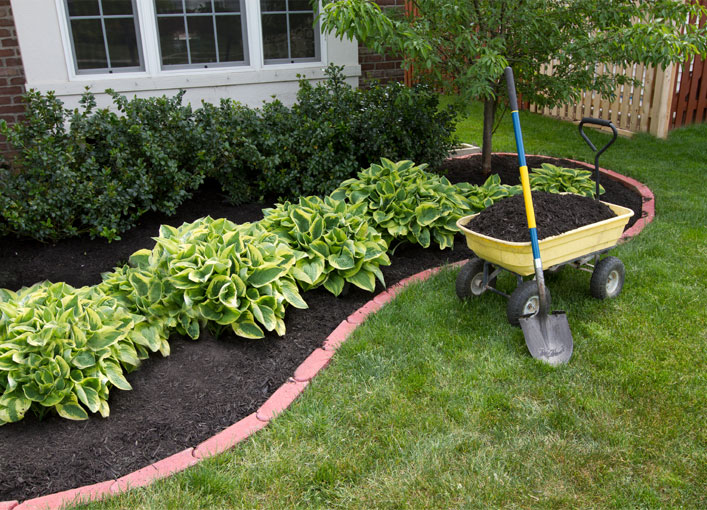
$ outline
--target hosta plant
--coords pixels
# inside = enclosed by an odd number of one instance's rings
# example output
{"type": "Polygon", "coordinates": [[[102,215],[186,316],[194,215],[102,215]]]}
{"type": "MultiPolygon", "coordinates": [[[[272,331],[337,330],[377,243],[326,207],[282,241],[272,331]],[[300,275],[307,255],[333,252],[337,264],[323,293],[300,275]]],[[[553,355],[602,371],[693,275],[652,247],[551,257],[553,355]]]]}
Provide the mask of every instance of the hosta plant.
{"type": "Polygon", "coordinates": [[[364,204],[366,214],[388,242],[407,240],[428,248],[433,241],[442,249],[453,246],[454,234],[458,231],[455,221],[470,209],[467,199],[446,178],[424,171],[425,165],[416,166],[410,161],[402,161],[395,163],[383,157],[380,165],[374,164],[360,172],[357,178],[346,180],[331,196],[337,199],[346,199],[352,204],[364,204]]]}
{"type": "Polygon", "coordinates": [[[365,216],[366,204],[362,202],[352,205],[340,199],[312,197],[300,198],[298,203],[286,202],[264,212],[265,218],[259,222],[261,226],[277,235],[295,250],[297,261],[291,268],[291,272],[305,291],[321,285],[338,297],[347,281],[369,292],[374,291],[376,278],[385,286],[380,266],[391,264],[387,252],[388,246],[378,231],[369,226],[365,216]]]}
{"type": "MultiPolygon", "coordinates": [[[[540,168],[531,169],[529,176],[530,186],[534,190],[558,193],[567,192],[585,196],[590,198],[594,198],[596,191],[596,184],[592,177],[592,172],[588,170],[566,168],[560,167],[547,163],[543,163],[540,168]]],[[[601,185],[599,189],[600,194],[606,192],[601,185]]]]}
{"type": "Polygon", "coordinates": [[[167,326],[194,339],[199,337],[201,326],[208,325],[217,330],[230,327],[236,335],[248,338],[263,338],[264,330],[285,334],[284,314],[287,304],[300,308],[306,308],[290,270],[296,261],[295,252],[276,235],[266,231],[258,223],[237,225],[228,220],[206,217],[177,228],[162,225],[154,250],[141,250],[132,255],[129,263],[134,267],[126,270],[128,283],[121,284],[127,293],[125,299],[132,300],[137,309],[148,314],[148,322],[164,320],[167,326]],[[155,274],[160,283],[153,283],[150,274],[155,274]],[[159,297],[156,303],[150,299],[159,297]]]}
{"type": "Polygon", "coordinates": [[[503,198],[517,194],[522,192],[520,185],[513,186],[501,184],[500,176],[497,174],[491,174],[482,186],[474,185],[467,183],[459,183],[455,185],[459,191],[467,200],[470,208],[467,214],[471,214],[479,212],[490,206],[495,202],[503,198]]]}
{"type": "MultiPolygon", "coordinates": [[[[0,289],[0,425],[21,420],[30,408],[40,417],[52,408],[63,418],[79,420],[88,418],[88,411],[108,417],[109,409],[107,402],[110,388],[132,389],[123,374],[123,368],[133,370],[147,354],[134,333],[144,319],[128,311],[115,299],[95,287],[74,288],[64,283],[43,282],[16,292],[0,289]]],[[[162,346],[157,342],[151,350],[157,350],[162,346]]]]}

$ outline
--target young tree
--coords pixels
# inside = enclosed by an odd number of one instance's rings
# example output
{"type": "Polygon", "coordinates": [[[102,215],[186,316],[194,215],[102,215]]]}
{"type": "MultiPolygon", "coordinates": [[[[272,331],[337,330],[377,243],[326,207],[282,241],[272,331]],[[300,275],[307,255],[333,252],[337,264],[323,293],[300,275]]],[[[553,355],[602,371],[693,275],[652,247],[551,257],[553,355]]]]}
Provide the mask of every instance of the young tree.
{"type": "Polygon", "coordinates": [[[594,72],[607,66],[639,63],[664,66],[707,51],[707,27],[688,22],[707,14],[707,9],[695,0],[416,0],[409,2],[411,9],[381,8],[372,0],[325,0],[320,15],[323,31],[351,39],[355,38],[374,51],[404,57],[406,64],[414,67],[419,78],[444,92],[454,94],[462,106],[473,100],[484,101],[484,118],[482,152],[484,173],[491,172],[492,135],[497,111],[505,96],[503,69],[509,65],[513,67],[517,89],[523,100],[550,107],[578,101],[582,90],[592,90],[612,100],[617,86],[632,80],[620,75],[594,72]],[[541,73],[541,67],[551,62],[553,66],[551,75],[541,73]]]}

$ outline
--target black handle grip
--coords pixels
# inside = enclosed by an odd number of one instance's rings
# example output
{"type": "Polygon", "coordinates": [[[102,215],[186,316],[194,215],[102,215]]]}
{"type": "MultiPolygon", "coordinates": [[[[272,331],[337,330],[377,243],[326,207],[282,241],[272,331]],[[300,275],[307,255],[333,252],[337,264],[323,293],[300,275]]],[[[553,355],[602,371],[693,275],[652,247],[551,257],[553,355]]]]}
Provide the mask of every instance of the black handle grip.
{"type": "Polygon", "coordinates": [[[599,119],[591,117],[583,117],[581,120],[580,125],[585,124],[594,124],[606,127],[613,128],[613,124],[609,121],[603,119],[599,119]]]}
{"type": "Polygon", "coordinates": [[[510,66],[505,68],[504,72],[506,81],[508,94],[510,102],[511,111],[517,111],[518,107],[513,72],[510,66]]]}

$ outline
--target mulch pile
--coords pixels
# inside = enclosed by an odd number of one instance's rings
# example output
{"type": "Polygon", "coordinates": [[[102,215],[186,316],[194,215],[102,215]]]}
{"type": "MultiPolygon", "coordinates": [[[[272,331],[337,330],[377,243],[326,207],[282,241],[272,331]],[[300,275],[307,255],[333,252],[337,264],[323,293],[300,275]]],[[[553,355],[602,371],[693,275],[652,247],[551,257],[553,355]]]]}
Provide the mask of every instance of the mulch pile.
{"type": "MultiPolygon", "coordinates": [[[[288,309],[286,317],[287,334],[282,338],[271,334],[260,340],[248,340],[225,334],[217,339],[204,330],[198,342],[175,335],[170,339],[172,353],[167,359],[155,354],[127,378],[135,389],[126,392],[113,389],[110,399],[111,416],[105,420],[96,415],[81,423],[50,416],[41,421],[30,415],[21,422],[0,427],[0,500],[21,500],[119,477],[203,441],[256,410],[272,393],[292,375],[295,369],[315,348],[320,346],[332,330],[351,313],[371,299],[373,295],[355,288],[347,296],[336,298],[324,290],[313,290],[303,295],[310,308],[306,310],[288,309]]],[[[215,185],[206,185],[172,217],[149,213],[119,241],[111,243],[83,238],[65,240],[52,245],[3,237],[0,243],[0,287],[15,289],[43,280],[64,281],[74,286],[92,285],[100,282],[100,274],[122,263],[137,249],[153,247],[160,223],[179,225],[207,215],[226,218],[239,223],[259,220],[262,216],[261,209],[272,205],[265,203],[229,206],[215,185]]],[[[453,250],[425,249],[408,245],[399,247],[392,258],[392,265],[382,269],[388,286],[421,270],[470,257],[464,237],[458,235],[453,250]]],[[[452,182],[466,181],[481,184],[486,179],[480,173],[478,157],[447,161],[443,169],[452,182]]],[[[602,181],[607,190],[606,201],[633,208],[640,218],[641,199],[620,184],[602,181]]],[[[495,157],[494,164],[504,183],[515,184],[518,179],[515,157],[495,157]]]]}
{"type": "MultiPolygon", "coordinates": [[[[537,229],[538,239],[540,240],[608,219],[616,216],[612,210],[600,201],[581,196],[569,194],[555,194],[539,191],[531,192],[537,229]]],[[[514,242],[529,242],[530,238],[523,195],[515,195],[501,200],[486,209],[467,223],[467,228],[481,234],[498,239],[514,242]]]]}

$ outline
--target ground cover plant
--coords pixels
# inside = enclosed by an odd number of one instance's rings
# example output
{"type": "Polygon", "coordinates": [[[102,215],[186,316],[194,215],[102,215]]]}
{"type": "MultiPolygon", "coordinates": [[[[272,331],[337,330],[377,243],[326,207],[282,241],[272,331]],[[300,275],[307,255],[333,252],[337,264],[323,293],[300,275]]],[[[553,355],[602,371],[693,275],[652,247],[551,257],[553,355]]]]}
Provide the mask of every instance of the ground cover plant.
{"type": "Polygon", "coordinates": [[[416,243],[426,248],[434,243],[441,249],[452,247],[454,235],[458,230],[455,223],[462,215],[481,210],[511,192],[509,187],[500,184],[497,178],[490,178],[482,187],[463,184],[459,186],[452,185],[446,178],[425,171],[426,165],[416,165],[411,161],[401,161],[396,163],[382,158],[381,165],[374,164],[360,172],[357,177],[343,182],[332,194],[334,198],[347,200],[354,204],[362,206],[362,211],[382,233],[389,244],[403,242],[416,243]]]}
{"type": "MultiPolygon", "coordinates": [[[[703,508],[706,502],[702,482],[707,474],[707,439],[704,428],[707,389],[703,371],[695,368],[706,365],[704,305],[707,257],[704,251],[706,207],[701,193],[707,125],[675,130],[666,142],[642,135],[620,140],[603,157],[603,164],[646,183],[657,196],[657,218],[635,239],[614,249],[627,266],[626,287],[618,300],[595,301],[586,293],[587,275],[578,271],[565,272],[552,284],[554,301],[567,311],[575,342],[574,360],[564,368],[550,368],[528,356],[521,332],[502,321],[503,298],[490,293],[470,302],[459,302],[454,293],[455,270],[448,270],[424,284],[415,284],[366,322],[338,352],[330,367],[312,382],[304,395],[270,426],[228,452],[154,485],[79,508],[253,507],[272,508],[416,508],[492,507],[703,508]]],[[[527,150],[591,161],[573,125],[533,115],[522,115],[527,150]]],[[[511,128],[500,127],[496,142],[508,151],[515,147],[511,128]]],[[[476,122],[460,125],[461,133],[477,132],[476,122]]]]}
{"type": "Polygon", "coordinates": [[[376,279],[384,286],[385,282],[380,266],[389,264],[388,245],[378,232],[369,225],[364,214],[365,204],[351,204],[343,200],[336,200],[330,197],[321,198],[313,196],[301,198],[295,205],[289,202],[264,210],[264,219],[259,223],[263,229],[275,234],[294,250],[296,260],[290,272],[305,292],[321,285],[337,297],[344,289],[345,284],[350,283],[369,292],[375,291],[376,279]]]}

